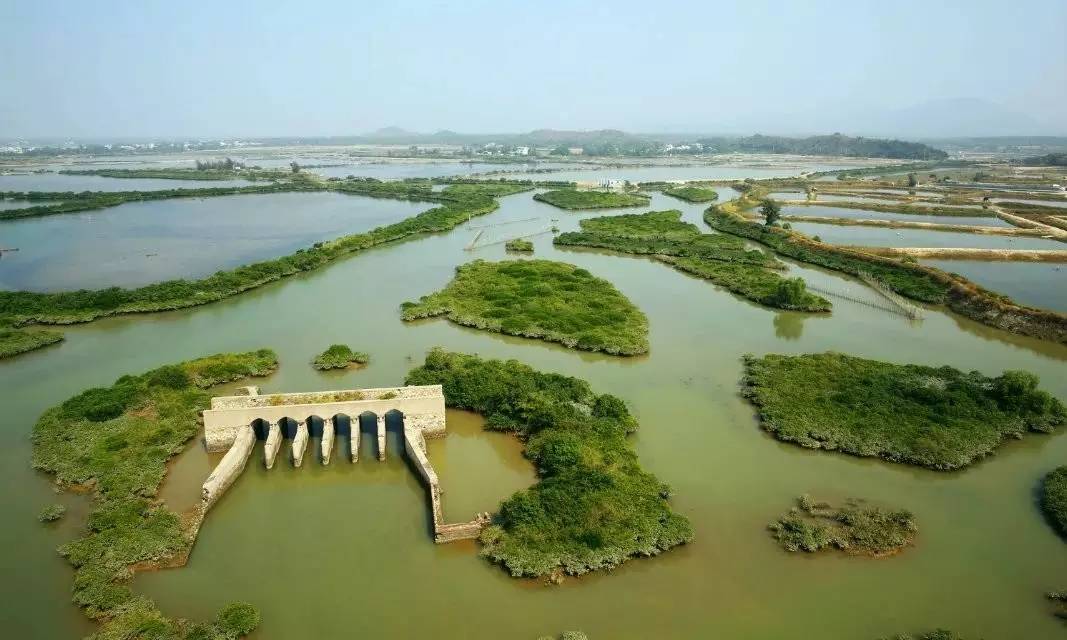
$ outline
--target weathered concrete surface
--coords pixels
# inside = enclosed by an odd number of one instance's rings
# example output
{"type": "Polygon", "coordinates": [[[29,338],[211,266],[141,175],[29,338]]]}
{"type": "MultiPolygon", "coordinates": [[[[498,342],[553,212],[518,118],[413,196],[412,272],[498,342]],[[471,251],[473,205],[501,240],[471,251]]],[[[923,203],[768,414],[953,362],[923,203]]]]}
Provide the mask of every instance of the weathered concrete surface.
{"type": "Polygon", "coordinates": [[[354,463],[358,462],[361,435],[360,428],[360,424],[358,418],[351,419],[350,436],[350,454],[351,462],[354,463]]]}
{"type": "Polygon", "coordinates": [[[224,451],[230,447],[239,429],[260,418],[274,424],[283,418],[290,418],[302,423],[312,416],[325,417],[344,415],[354,420],[364,412],[382,416],[391,411],[399,411],[405,418],[427,416],[437,418],[424,423],[431,426],[439,425],[443,428],[445,412],[444,394],[440,385],[428,385],[309,393],[265,394],[217,397],[212,399],[211,408],[203,412],[206,445],[209,451],[224,451]]]}
{"type": "Polygon", "coordinates": [[[471,522],[453,523],[444,523],[442,503],[442,491],[439,479],[427,455],[423,429],[411,428],[405,424],[404,435],[405,450],[426,485],[430,501],[435,543],[445,543],[463,539],[472,539],[478,537],[490,519],[488,514],[478,514],[471,522]]]}
{"type": "Polygon", "coordinates": [[[270,425],[264,448],[264,458],[266,469],[272,469],[276,456],[281,445],[282,436],[280,426],[277,422],[272,422],[270,425]]]}
{"type": "Polygon", "coordinates": [[[331,457],[335,438],[335,426],[332,419],[326,418],[323,424],[323,433],[321,443],[321,460],[323,465],[328,465],[331,457]]]}
{"type": "Polygon", "coordinates": [[[301,467],[303,459],[307,446],[309,437],[308,426],[306,422],[302,422],[298,424],[297,431],[292,444],[292,458],[294,466],[298,468],[301,467]]]}
{"type": "Polygon", "coordinates": [[[377,450],[379,462],[385,460],[386,438],[386,432],[384,415],[379,415],[376,419],[377,450]]]}
{"type": "Polygon", "coordinates": [[[223,457],[204,483],[202,487],[202,502],[204,512],[214,505],[221,496],[233,483],[243,471],[254,447],[256,439],[253,431],[250,427],[239,432],[232,447],[223,457]]]}

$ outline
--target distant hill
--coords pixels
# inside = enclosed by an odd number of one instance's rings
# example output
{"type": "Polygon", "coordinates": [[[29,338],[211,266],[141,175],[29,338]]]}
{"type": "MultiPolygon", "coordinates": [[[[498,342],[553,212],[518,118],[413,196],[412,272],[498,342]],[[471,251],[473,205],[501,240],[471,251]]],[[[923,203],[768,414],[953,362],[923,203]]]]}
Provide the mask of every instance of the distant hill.
{"type": "Polygon", "coordinates": [[[824,156],[863,157],[923,160],[940,160],[948,157],[948,153],[925,144],[898,140],[844,136],[836,134],[798,138],[757,135],[736,138],[726,137],[702,138],[698,142],[718,153],[773,153],[824,156]]]}

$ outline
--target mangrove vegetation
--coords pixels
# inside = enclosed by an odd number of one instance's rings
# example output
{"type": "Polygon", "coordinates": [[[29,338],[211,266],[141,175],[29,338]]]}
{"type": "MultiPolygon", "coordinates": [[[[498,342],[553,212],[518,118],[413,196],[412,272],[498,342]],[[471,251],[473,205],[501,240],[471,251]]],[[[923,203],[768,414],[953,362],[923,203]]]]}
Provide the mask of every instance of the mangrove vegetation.
{"type": "Polygon", "coordinates": [[[352,350],[348,345],[342,344],[333,344],[321,353],[317,355],[313,362],[314,368],[318,370],[344,369],[354,364],[363,365],[369,363],[369,355],[363,352],[357,352],[352,350]]]}
{"type": "Polygon", "coordinates": [[[715,190],[709,188],[689,185],[679,185],[666,188],[662,192],[666,195],[680,199],[690,203],[701,203],[710,202],[718,199],[719,195],[715,190]]]}
{"type": "Polygon", "coordinates": [[[773,535],[783,548],[791,552],[801,551],[815,552],[827,549],[836,549],[855,555],[887,556],[898,552],[913,541],[917,528],[912,514],[904,510],[889,510],[866,504],[859,500],[846,500],[843,506],[835,507],[828,503],[816,501],[806,493],[797,499],[797,505],[769,526],[773,535]]]}
{"type": "Polygon", "coordinates": [[[277,368],[277,358],[267,349],[239,354],[221,354],[158,368],[143,374],[122,376],[110,387],[91,388],[44,412],[33,429],[33,467],[53,475],[58,486],[92,492],[94,500],[83,535],[58,549],[75,569],[72,600],[90,617],[105,622],[97,638],[232,638],[249,632],[259,618],[247,605],[226,609],[216,625],[197,625],[164,617],[148,598],[135,597],[128,586],[134,569],[183,565],[192,541],[188,518],[175,513],[155,499],[169,459],[178,454],[199,431],[198,413],[210,405],[209,387],[251,376],[266,376],[277,368]]]}
{"type": "Polygon", "coordinates": [[[800,278],[786,279],[774,271],[786,268],[782,263],[758,250],[747,250],[739,238],[722,234],[701,234],[695,225],[681,221],[681,213],[675,210],[585,219],[580,221],[581,231],[560,234],[553,240],[556,245],[600,248],[638,255],[648,255],[680,270],[708,280],[734,293],[761,304],[778,308],[806,311],[828,311],[832,307],[828,301],[807,291],[804,281],[800,278]]]}
{"type": "Polygon", "coordinates": [[[487,429],[513,433],[523,440],[525,454],[538,469],[539,483],[504,500],[491,525],[481,535],[484,556],[505,566],[513,576],[556,577],[612,568],[631,558],[653,556],[692,539],[692,530],[687,518],[672,511],[668,501],[671,489],[641,467],[626,437],[638,427],[621,398],[594,393],[587,382],[573,377],[541,372],[514,360],[491,360],[437,349],[428,354],[424,365],[410,372],[406,384],[443,384],[447,406],[475,411],[485,416],[487,429]]]}
{"type": "Polygon", "coordinates": [[[586,270],[569,264],[544,260],[514,260],[495,263],[477,260],[457,267],[455,277],[443,290],[402,305],[402,316],[405,321],[441,316],[462,325],[490,331],[560,343],[569,348],[628,356],[648,352],[648,324],[646,316],[609,282],[594,276],[586,270]]]}
{"type": "Polygon", "coordinates": [[[809,448],[829,450],[941,470],[960,469],[993,452],[1008,438],[1020,438],[1027,432],[1052,433],[1067,417],[1063,403],[1038,387],[1038,377],[1024,371],[1007,371],[993,379],[978,372],[965,373],[948,366],[899,365],[830,352],[795,356],[771,354],[761,358],[745,356],[744,394],[758,408],[761,425],[776,438],[809,448]]]}
{"type": "Polygon", "coordinates": [[[1067,464],[1048,473],[1043,480],[1041,504],[1044,512],[1049,521],[1062,537],[1067,538],[1067,464]]]}
{"type": "Polygon", "coordinates": [[[532,253],[534,250],[534,246],[531,240],[518,238],[510,240],[505,243],[505,249],[508,251],[528,253],[532,253]]]}
{"type": "Polygon", "coordinates": [[[606,191],[582,190],[571,188],[548,191],[534,195],[534,199],[567,210],[581,210],[604,209],[641,206],[647,206],[650,201],[648,196],[641,194],[635,194],[606,191]]]}

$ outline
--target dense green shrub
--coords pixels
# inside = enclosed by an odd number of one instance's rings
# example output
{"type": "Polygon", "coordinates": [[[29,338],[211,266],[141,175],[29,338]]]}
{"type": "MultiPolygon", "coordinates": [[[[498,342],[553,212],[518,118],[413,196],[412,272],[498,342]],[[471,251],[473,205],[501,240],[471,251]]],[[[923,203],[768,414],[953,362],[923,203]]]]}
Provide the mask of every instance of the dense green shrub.
{"type": "Polygon", "coordinates": [[[1045,476],[1042,489],[1042,507],[1049,520],[1062,536],[1067,537],[1067,464],[1054,470],[1045,476]]]}
{"type": "Polygon", "coordinates": [[[62,518],[66,512],[66,506],[56,503],[45,506],[41,511],[38,516],[39,521],[44,522],[53,522],[62,518]]]}
{"type": "Polygon", "coordinates": [[[226,637],[242,637],[248,635],[259,625],[261,618],[259,611],[249,603],[231,603],[220,611],[216,619],[216,626],[226,637]]]}
{"type": "Polygon", "coordinates": [[[543,260],[506,261],[494,263],[478,260],[456,268],[456,278],[440,291],[402,305],[403,319],[408,321],[444,315],[456,323],[485,330],[561,343],[570,348],[621,355],[633,355],[648,352],[648,325],[646,316],[607,281],[593,276],[588,271],[568,264],[543,260]]]}
{"type": "Polygon", "coordinates": [[[762,425],[777,438],[811,448],[837,450],[859,456],[870,456],[942,470],[958,469],[994,451],[1006,437],[1021,437],[1026,431],[1051,432],[1066,419],[1063,403],[1036,387],[1036,378],[1016,371],[993,379],[976,372],[964,373],[954,368],[893,364],[832,353],[792,356],[770,354],[762,358],[745,356],[745,394],[759,409],[762,425]]]}
{"type": "Polygon", "coordinates": [[[532,241],[525,239],[514,239],[506,242],[505,247],[506,251],[525,252],[534,252],[534,246],[532,241]]]}
{"type": "Polygon", "coordinates": [[[315,358],[313,362],[314,368],[320,370],[341,369],[349,367],[352,363],[359,364],[366,364],[369,360],[369,355],[363,352],[355,352],[348,345],[340,344],[333,344],[315,358]]]}
{"type": "Polygon", "coordinates": [[[849,500],[841,507],[835,508],[828,504],[814,501],[809,495],[798,497],[798,506],[768,526],[776,540],[789,552],[799,551],[814,552],[830,548],[835,548],[852,554],[886,555],[896,552],[912,542],[917,529],[911,513],[903,510],[885,510],[878,507],[863,505],[860,501],[849,500]]]}
{"type": "Polygon", "coordinates": [[[506,566],[515,577],[572,574],[613,567],[632,557],[652,556],[693,538],[688,519],[672,512],[666,498],[670,490],[652,475],[642,470],[625,437],[636,425],[619,398],[596,395],[585,381],[556,374],[542,373],[516,361],[484,360],[474,356],[434,350],[427,357],[424,365],[410,372],[406,384],[443,384],[447,405],[485,414],[487,428],[517,433],[525,442],[525,454],[538,468],[540,479],[536,485],[504,501],[492,526],[484,531],[481,539],[485,556],[506,566]]]}
{"type": "Polygon", "coordinates": [[[571,188],[548,191],[534,195],[534,199],[566,210],[582,210],[645,206],[649,204],[649,197],[642,194],[631,194],[607,191],[582,190],[571,188]]]}
{"type": "Polygon", "coordinates": [[[684,185],[686,186],[674,186],[663,189],[664,194],[692,203],[701,203],[713,201],[718,199],[719,195],[715,190],[709,188],[684,185]]]}

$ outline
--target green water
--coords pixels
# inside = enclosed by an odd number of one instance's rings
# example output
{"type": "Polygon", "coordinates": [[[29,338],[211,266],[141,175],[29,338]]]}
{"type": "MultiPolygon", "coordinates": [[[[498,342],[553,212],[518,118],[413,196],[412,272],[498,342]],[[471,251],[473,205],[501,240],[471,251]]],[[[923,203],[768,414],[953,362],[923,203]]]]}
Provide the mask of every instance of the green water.
{"type": "MultiPolygon", "coordinates": [[[[260,383],[265,391],[298,391],[398,384],[432,346],[524,361],[540,369],[579,376],[629,402],[642,427],[632,440],[644,466],[674,488],[674,507],[692,519],[696,538],[689,546],[556,587],[514,579],[478,558],[474,542],[437,546],[430,541],[426,492],[401,458],[396,436],[391,433],[386,462],[375,461],[368,448],[355,466],[337,454],[328,468],[309,460],[299,471],[282,462],[269,472],[254,463],[208,516],[187,567],[138,575],[134,588],[153,597],[167,614],[204,619],[232,599],[251,601],[264,613],[259,639],[359,637],[528,638],[580,628],[595,638],[789,638],[860,639],[943,626],[986,639],[1063,637],[1063,626],[1051,614],[1042,592],[1067,586],[1067,546],[1040,517],[1034,493],[1041,474],[1067,461],[1067,436],[1034,436],[1008,444],[994,457],[960,473],[939,473],[800,448],[777,442],[760,430],[737,388],[742,353],[838,351],[894,361],[949,365],[994,374],[1008,368],[1030,369],[1057,396],[1067,401],[1067,347],[1004,333],[931,308],[921,323],[841,300],[829,317],[775,311],[760,307],[652,260],[598,252],[554,250],[548,234],[533,238],[537,257],[566,260],[610,280],[650,317],[650,355],[627,359],[572,351],[535,341],[460,328],[441,319],[401,324],[397,305],[443,287],[455,266],[476,257],[504,259],[502,245],[471,253],[461,250],[475,234],[463,228],[364,252],[329,267],[202,308],[69,327],[65,343],[0,363],[7,445],[0,453],[5,525],[0,531],[2,625],[10,638],[72,638],[93,628],[69,602],[71,572],[53,548],[76,533],[85,498],[63,495],[73,511],[55,529],[34,519],[41,506],[56,499],[45,476],[29,470],[31,425],[43,410],[90,386],[107,384],[123,374],[205,354],[270,346],[281,356],[281,370],[260,383]],[[857,496],[913,510],[921,527],[916,546],[890,559],[790,555],[777,548],[764,528],[803,491],[828,499],[857,496]],[[331,342],[345,342],[373,356],[366,369],[324,375],[309,367],[309,359],[331,342]]],[[[500,434],[480,434],[477,417],[450,411],[448,438],[430,443],[430,458],[442,474],[447,517],[464,520],[533,480],[515,442],[500,434]]],[[[176,509],[192,503],[214,461],[196,440],[176,462],[162,494],[176,509]]],[[[536,217],[574,230],[580,217],[531,200],[529,193],[504,198],[502,209],[474,225],[536,217]]],[[[823,284],[855,287],[836,274],[794,265],[791,269],[823,284]]],[[[699,221],[701,208],[656,195],[651,208],[682,208],[687,220],[699,221]]]]}

